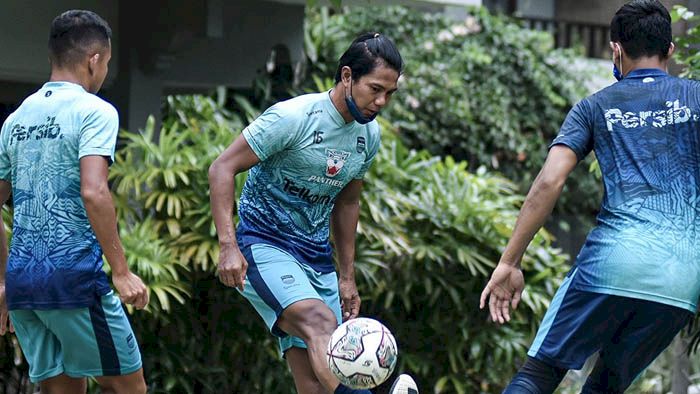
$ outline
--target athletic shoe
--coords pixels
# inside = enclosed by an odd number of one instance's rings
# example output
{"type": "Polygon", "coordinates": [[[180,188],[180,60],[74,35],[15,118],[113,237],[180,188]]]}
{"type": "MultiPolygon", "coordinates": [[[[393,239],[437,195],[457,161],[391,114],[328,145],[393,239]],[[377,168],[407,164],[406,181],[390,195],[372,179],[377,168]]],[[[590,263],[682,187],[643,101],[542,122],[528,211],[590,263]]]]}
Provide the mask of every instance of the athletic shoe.
{"type": "Polygon", "coordinates": [[[418,394],[418,389],[416,384],[414,380],[409,375],[405,374],[401,374],[394,382],[389,392],[391,394],[418,394]]]}

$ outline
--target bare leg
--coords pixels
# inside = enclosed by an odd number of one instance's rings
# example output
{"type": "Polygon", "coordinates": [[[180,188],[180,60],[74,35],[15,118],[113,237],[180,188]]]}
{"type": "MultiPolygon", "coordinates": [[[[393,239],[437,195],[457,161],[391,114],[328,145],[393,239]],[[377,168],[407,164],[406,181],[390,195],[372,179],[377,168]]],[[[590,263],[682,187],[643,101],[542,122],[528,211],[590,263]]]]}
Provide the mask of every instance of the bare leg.
{"type": "Polygon", "coordinates": [[[102,394],[146,394],[147,388],[143,375],[143,369],[139,369],[138,371],[127,375],[117,376],[107,376],[95,377],[102,390],[102,394]]]}
{"type": "MultiPolygon", "coordinates": [[[[303,339],[307,346],[307,354],[309,363],[317,381],[325,388],[327,393],[333,393],[340,383],[328,367],[326,359],[327,344],[338,323],[335,315],[322,301],[315,299],[297,301],[285,309],[277,322],[278,327],[285,332],[303,339]]],[[[302,387],[306,387],[314,383],[300,375],[302,387]]],[[[295,383],[298,378],[295,374],[295,383]]],[[[297,382],[297,387],[301,386],[297,382]]]]}
{"type": "Polygon", "coordinates": [[[64,374],[59,375],[40,382],[41,394],[76,394],[85,393],[87,389],[87,382],[85,378],[71,378],[64,374]]]}
{"type": "Polygon", "coordinates": [[[286,359],[294,378],[297,393],[302,394],[326,394],[327,392],[316,377],[309,360],[308,354],[306,349],[292,347],[285,354],[286,359]]]}

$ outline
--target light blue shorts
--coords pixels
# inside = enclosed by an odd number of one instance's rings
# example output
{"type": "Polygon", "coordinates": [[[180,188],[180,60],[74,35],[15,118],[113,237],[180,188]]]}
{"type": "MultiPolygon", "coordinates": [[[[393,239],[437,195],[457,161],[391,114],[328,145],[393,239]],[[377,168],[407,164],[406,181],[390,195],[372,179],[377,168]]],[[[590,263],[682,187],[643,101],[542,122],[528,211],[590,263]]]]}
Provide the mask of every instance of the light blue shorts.
{"type": "Polygon", "coordinates": [[[71,377],[110,376],[126,375],[138,371],[142,366],[139,348],[131,327],[118,297],[111,291],[90,307],[71,309],[35,310],[10,310],[10,318],[14,326],[18,340],[29,365],[29,378],[34,383],[63,374],[71,377]]]}
{"type": "Polygon", "coordinates": [[[291,347],[307,348],[305,342],[300,338],[286,334],[276,326],[277,319],[286,308],[297,301],[308,299],[318,299],[325,303],[336,316],[339,325],[342,321],[337,276],[335,272],[325,273],[316,272],[308,266],[301,263],[288,253],[271,245],[263,244],[254,244],[240,248],[249,265],[246,277],[243,295],[249,301],[264,320],[269,330],[279,338],[280,350],[282,354],[291,347]]]}

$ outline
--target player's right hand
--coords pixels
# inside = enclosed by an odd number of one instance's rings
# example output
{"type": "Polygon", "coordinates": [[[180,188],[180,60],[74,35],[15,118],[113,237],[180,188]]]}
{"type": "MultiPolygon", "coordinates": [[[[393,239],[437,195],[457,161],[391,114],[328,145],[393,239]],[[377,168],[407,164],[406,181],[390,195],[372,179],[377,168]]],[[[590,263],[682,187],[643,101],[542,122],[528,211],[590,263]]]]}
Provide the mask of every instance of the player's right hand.
{"type": "Polygon", "coordinates": [[[522,292],[524,288],[524,279],[523,274],[519,267],[501,262],[496,267],[489,281],[482,292],[480,300],[480,309],[484,308],[487,298],[490,298],[488,303],[491,319],[495,322],[501,324],[510,321],[510,308],[516,309],[521,297],[522,292]]]}
{"type": "Polygon", "coordinates": [[[12,324],[9,320],[9,314],[6,301],[5,285],[0,283],[0,335],[4,335],[7,331],[8,325],[9,322],[9,332],[14,332],[14,328],[12,324]]]}
{"type": "Polygon", "coordinates": [[[149,296],[147,288],[138,276],[127,270],[125,274],[117,275],[113,274],[112,280],[122,302],[132,305],[138,309],[143,309],[149,303],[149,296]]]}
{"type": "Polygon", "coordinates": [[[235,287],[243,292],[248,263],[238,247],[233,245],[221,245],[218,267],[219,280],[225,285],[229,287],[235,287]]]}

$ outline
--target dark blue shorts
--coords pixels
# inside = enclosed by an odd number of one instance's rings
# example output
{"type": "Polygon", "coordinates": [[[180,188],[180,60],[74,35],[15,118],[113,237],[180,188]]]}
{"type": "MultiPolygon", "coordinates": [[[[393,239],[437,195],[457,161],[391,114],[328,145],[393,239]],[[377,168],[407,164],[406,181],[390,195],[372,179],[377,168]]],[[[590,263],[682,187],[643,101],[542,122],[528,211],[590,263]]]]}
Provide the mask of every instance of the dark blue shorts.
{"type": "Polygon", "coordinates": [[[616,372],[632,380],[668,346],[675,336],[690,320],[693,316],[688,310],[656,302],[581,290],[577,288],[576,267],[569,274],[555,295],[543,320],[528,355],[553,366],[568,369],[581,369],[587,358],[599,350],[606,365],[619,366],[616,372]]]}

